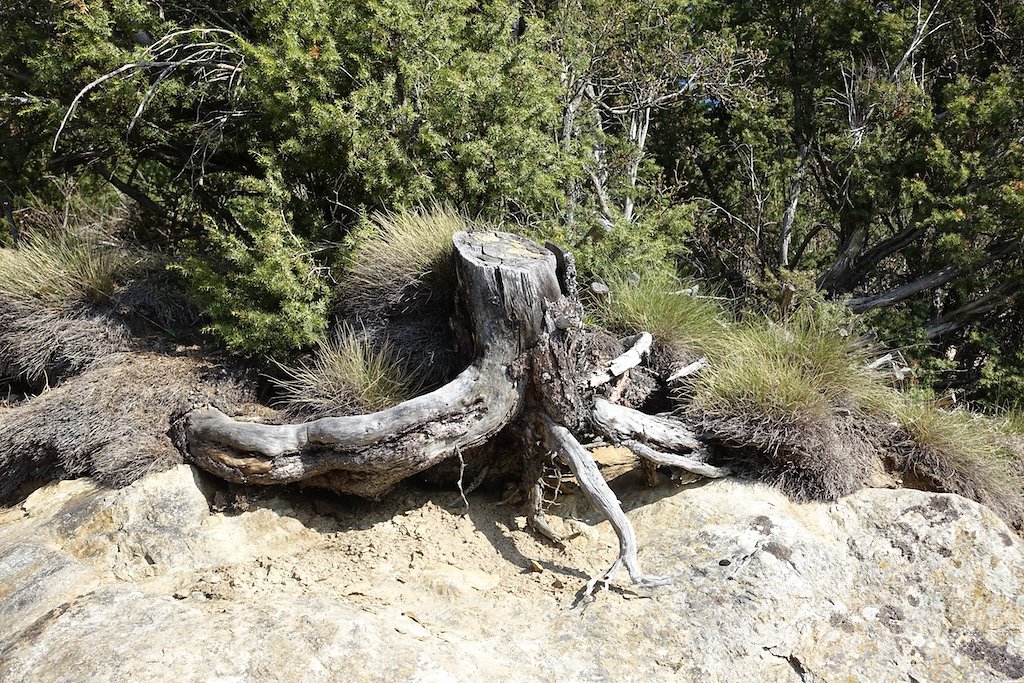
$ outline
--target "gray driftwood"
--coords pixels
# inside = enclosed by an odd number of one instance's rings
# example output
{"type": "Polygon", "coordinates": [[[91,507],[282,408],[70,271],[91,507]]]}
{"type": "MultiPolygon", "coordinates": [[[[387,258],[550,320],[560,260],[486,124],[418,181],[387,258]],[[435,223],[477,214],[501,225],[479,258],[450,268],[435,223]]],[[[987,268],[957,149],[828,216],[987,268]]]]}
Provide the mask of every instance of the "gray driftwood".
{"type": "MultiPolygon", "coordinates": [[[[638,566],[636,541],[632,526],[586,450],[574,434],[603,434],[636,447],[640,456],[714,477],[725,473],[692,457],[702,452],[699,440],[677,420],[649,415],[599,398],[587,356],[589,334],[583,327],[572,256],[549,245],[547,249],[513,234],[480,232],[455,234],[455,266],[458,278],[457,310],[472,341],[475,359],[461,374],[441,388],[375,414],[325,418],[305,423],[273,425],[230,416],[210,407],[191,412],[185,425],[190,456],[198,466],[229,481],[254,484],[302,483],[368,497],[377,497],[402,480],[483,443],[505,428],[529,432],[521,436],[524,444],[546,444],[548,450],[558,452],[570,466],[584,492],[611,523],[621,542],[616,564],[588,584],[588,593],[599,582],[607,583],[623,564],[636,584],[657,585],[664,580],[644,574],[638,566]]],[[[651,343],[647,333],[609,367],[611,376],[628,374],[651,343]]],[[[534,500],[540,492],[534,482],[526,482],[534,500]]]]}

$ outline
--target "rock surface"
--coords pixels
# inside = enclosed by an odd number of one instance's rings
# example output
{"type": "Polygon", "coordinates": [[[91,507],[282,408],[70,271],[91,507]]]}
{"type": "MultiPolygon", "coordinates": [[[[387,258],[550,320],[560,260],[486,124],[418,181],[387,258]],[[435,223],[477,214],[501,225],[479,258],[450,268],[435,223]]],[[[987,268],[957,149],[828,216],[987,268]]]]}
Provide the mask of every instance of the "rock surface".
{"type": "MultiPolygon", "coordinates": [[[[212,485],[185,465],[113,492],[82,480],[58,483],[36,491],[21,506],[0,511],[0,679],[3,683],[74,681],[709,681],[1005,681],[1024,677],[1024,545],[991,512],[963,498],[904,490],[867,489],[833,504],[796,505],[772,489],[733,480],[642,490],[626,481],[620,495],[637,528],[644,569],[675,578],[669,587],[633,592],[624,578],[594,599],[575,604],[584,581],[614,559],[616,540],[607,524],[578,524],[580,534],[560,548],[537,541],[514,511],[485,496],[471,496],[469,512],[446,507],[451,495],[403,492],[378,505],[300,494],[266,500],[239,514],[211,513],[212,485]]],[[[560,510],[587,518],[583,504],[569,498],[560,510]]]]}

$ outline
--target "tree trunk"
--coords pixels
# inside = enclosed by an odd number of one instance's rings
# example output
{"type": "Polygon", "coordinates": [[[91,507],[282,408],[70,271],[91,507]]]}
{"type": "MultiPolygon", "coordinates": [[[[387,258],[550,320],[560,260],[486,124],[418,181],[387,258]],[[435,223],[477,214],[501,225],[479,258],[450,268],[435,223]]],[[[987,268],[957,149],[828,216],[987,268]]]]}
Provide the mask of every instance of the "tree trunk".
{"type": "Polygon", "coordinates": [[[726,473],[703,462],[703,448],[693,433],[676,418],[649,416],[625,406],[615,406],[597,394],[615,389],[594,377],[627,376],[645,350],[649,335],[641,335],[635,347],[603,368],[594,367],[590,332],[583,327],[572,256],[553,247],[545,248],[511,233],[457,233],[454,238],[456,271],[458,276],[457,310],[474,343],[475,361],[449,384],[384,411],[365,415],[325,418],[301,424],[268,425],[229,416],[209,406],[192,412],[185,423],[188,448],[195,465],[229,481],[254,484],[301,483],[376,498],[400,481],[490,439],[505,427],[523,432],[517,435],[524,444],[546,444],[566,459],[593,504],[609,517],[620,540],[620,558],[599,580],[606,583],[618,567],[625,565],[634,581],[651,586],[660,581],[639,571],[632,528],[604,481],[594,477],[597,468],[575,434],[604,434],[616,443],[630,442],[641,458],[713,477],[726,473]]]}
{"type": "Polygon", "coordinates": [[[327,418],[293,425],[266,425],[233,419],[212,408],[191,413],[187,429],[190,452],[197,465],[227,480],[242,483],[269,484],[302,481],[341,492],[370,497],[379,496],[401,480],[424,470],[459,451],[483,444],[518,414],[524,398],[526,365],[520,360],[538,341],[543,332],[546,308],[561,298],[554,254],[517,236],[488,233],[459,233],[455,238],[461,307],[472,331],[477,360],[446,386],[383,411],[366,415],[327,418]]]}
{"type": "Polygon", "coordinates": [[[779,252],[779,268],[790,268],[790,260],[789,251],[805,174],[808,151],[805,143],[800,147],[798,164],[789,188],[787,202],[782,221],[779,252]]]}

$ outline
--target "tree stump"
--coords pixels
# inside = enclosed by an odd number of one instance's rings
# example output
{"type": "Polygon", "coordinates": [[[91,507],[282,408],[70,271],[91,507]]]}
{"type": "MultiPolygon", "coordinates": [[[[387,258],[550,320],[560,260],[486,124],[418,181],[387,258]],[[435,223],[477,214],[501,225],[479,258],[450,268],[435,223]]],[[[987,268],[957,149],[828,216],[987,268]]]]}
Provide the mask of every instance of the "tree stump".
{"type": "Polygon", "coordinates": [[[186,420],[187,445],[194,464],[225,480],[248,484],[275,484],[297,482],[366,497],[378,497],[400,481],[485,442],[510,425],[530,433],[520,435],[525,444],[543,444],[566,460],[589,499],[609,518],[620,540],[620,555],[613,566],[587,584],[588,594],[600,580],[606,584],[623,564],[636,584],[657,585],[664,580],[643,574],[637,565],[635,536],[630,522],[577,435],[599,433],[618,443],[631,442],[637,455],[714,477],[725,472],[704,463],[699,440],[675,418],[648,416],[624,406],[615,407],[599,396],[603,384],[635,367],[650,341],[593,373],[583,355],[589,333],[583,325],[572,256],[553,247],[545,248],[514,234],[489,232],[459,233],[454,236],[458,315],[473,344],[474,361],[449,384],[383,411],[365,415],[325,418],[299,424],[269,425],[233,418],[211,407],[193,411],[186,420]]]}

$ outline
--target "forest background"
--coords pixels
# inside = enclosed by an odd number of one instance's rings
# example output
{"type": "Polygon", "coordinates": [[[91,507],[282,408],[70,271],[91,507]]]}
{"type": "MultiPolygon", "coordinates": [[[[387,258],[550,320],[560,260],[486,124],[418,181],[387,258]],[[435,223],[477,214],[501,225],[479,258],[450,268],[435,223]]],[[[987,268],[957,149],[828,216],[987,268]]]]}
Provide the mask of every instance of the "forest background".
{"type": "Polygon", "coordinates": [[[1024,391],[1024,311],[1021,300],[1024,199],[1024,5],[1008,0],[960,2],[577,0],[534,2],[447,0],[7,0],[0,12],[0,188],[4,209],[0,246],[24,242],[37,224],[81,214],[107,219],[121,237],[158,259],[165,285],[195,308],[208,335],[238,355],[283,359],[324,339],[346,296],[337,284],[372,230],[374,213],[446,204],[485,224],[564,245],[576,254],[584,282],[623,278],[698,284],[737,317],[777,317],[787,289],[806,302],[841,302],[851,313],[849,326],[871,330],[880,345],[901,350],[913,371],[912,390],[957,397],[981,408],[1011,408],[1024,391]]]}

